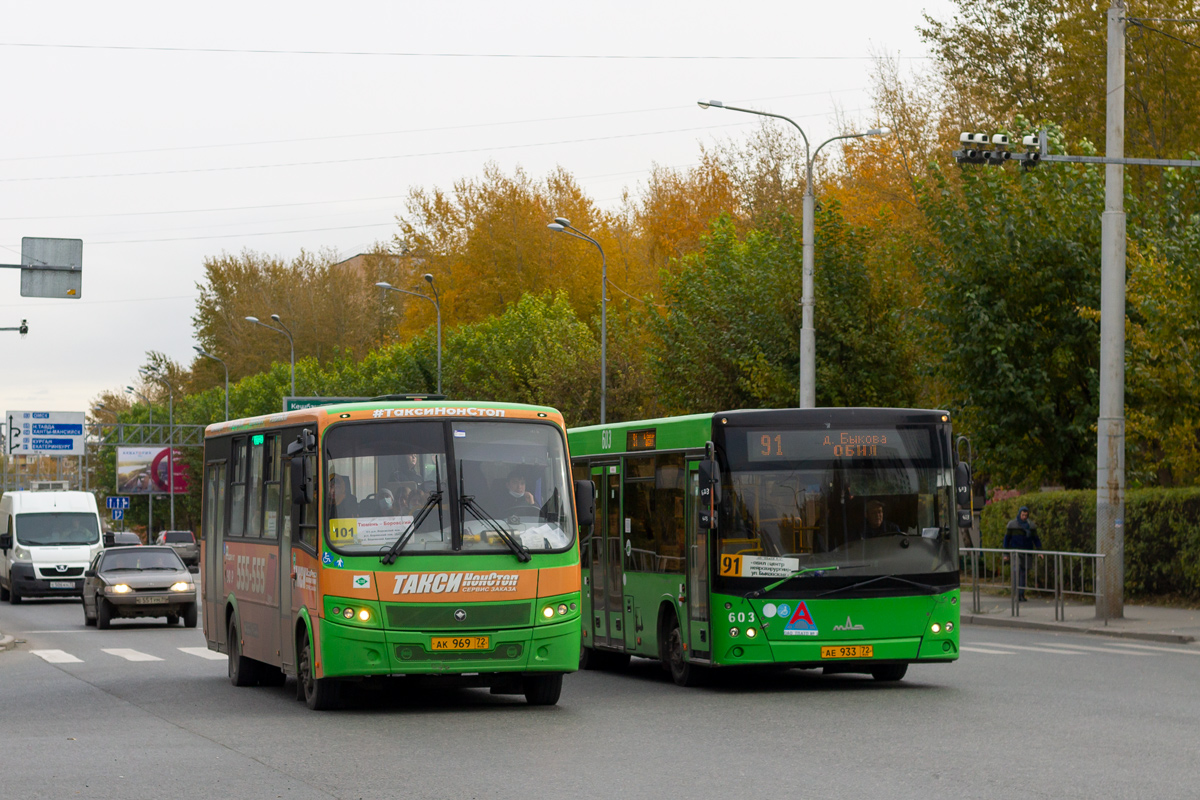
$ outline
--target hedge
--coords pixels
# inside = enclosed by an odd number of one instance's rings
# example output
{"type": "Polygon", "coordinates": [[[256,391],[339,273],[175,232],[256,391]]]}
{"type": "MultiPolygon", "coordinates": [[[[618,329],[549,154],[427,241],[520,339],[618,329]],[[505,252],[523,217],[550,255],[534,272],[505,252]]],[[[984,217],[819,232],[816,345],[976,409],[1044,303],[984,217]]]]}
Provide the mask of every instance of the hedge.
{"type": "MultiPolygon", "coordinates": [[[[1127,491],[1125,502],[1125,584],[1127,597],[1177,598],[1200,603],[1200,488],[1144,489],[1127,491]]],[[[981,517],[981,538],[984,547],[1000,547],[1007,522],[1015,517],[1021,506],[1028,506],[1045,549],[1078,552],[1095,552],[1096,492],[1079,490],[1032,493],[986,505],[981,517]]]]}

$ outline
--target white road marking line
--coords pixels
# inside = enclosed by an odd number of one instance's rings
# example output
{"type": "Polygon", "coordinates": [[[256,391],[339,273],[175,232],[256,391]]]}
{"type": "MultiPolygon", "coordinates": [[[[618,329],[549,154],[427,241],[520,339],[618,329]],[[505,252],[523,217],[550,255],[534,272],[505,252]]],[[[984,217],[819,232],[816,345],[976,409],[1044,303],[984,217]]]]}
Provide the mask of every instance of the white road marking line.
{"type": "Polygon", "coordinates": [[[209,650],[210,649],[199,647],[180,647],[176,648],[182,652],[208,660],[226,660],[227,656],[224,654],[209,650]]]}
{"type": "Polygon", "coordinates": [[[55,649],[49,649],[47,650],[30,650],[29,652],[41,658],[49,663],[83,663],[82,660],[64,651],[55,649]]]}
{"type": "Polygon", "coordinates": [[[1061,643],[1056,643],[1056,646],[1078,650],[1090,651],[1108,654],[1112,654],[1134,656],[1154,657],[1156,654],[1145,652],[1120,650],[1109,647],[1099,647],[1061,643]]]}
{"type": "Polygon", "coordinates": [[[1192,655],[1200,655],[1200,650],[1194,650],[1146,645],[1121,642],[1113,642],[1113,646],[1125,648],[1133,648],[1141,650],[1145,650],[1192,655]]]}
{"type": "Polygon", "coordinates": [[[102,648],[102,652],[119,657],[132,662],[162,661],[164,659],[132,649],[122,648],[102,648]]]}
{"type": "Polygon", "coordinates": [[[959,647],[961,651],[966,652],[1002,655],[1015,655],[1015,653],[1006,651],[967,646],[964,645],[959,647]]]}
{"type": "Polygon", "coordinates": [[[78,633],[89,633],[90,631],[86,629],[73,629],[69,630],[36,630],[19,632],[23,635],[26,634],[55,634],[78,633]]]}
{"type": "Polygon", "coordinates": [[[1052,648],[1050,647],[1040,647],[983,642],[982,645],[1035,652],[1070,655],[1081,655],[1082,653],[1076,651],[1052,648]]]}

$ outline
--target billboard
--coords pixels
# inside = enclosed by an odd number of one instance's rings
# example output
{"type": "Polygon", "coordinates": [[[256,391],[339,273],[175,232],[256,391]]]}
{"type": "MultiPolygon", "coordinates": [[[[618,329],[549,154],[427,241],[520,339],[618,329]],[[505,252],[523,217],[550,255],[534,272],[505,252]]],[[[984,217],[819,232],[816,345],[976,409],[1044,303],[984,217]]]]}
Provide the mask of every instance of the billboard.
{"type": "Polygon", "coordinates": [[[5,415],[9,433],[9,453],[17,455],[75,456],[84,455],[84,434],[85,412],[29,411],[10,411],[5,415]]]}
{"type": "MultiPolygon", "coordinates": [[[[168,448],[160,445],[155,446],[117,447],[116,478],[116,491],[121,494],[141,495],[156,494],[169,494],[171,489],[168,479],[168,448]]],[[[188,490],[186,468],[183,462],[183,451],[176,447],[173,458],[175,475],[174,492],[180,495],[188,490]]]]}

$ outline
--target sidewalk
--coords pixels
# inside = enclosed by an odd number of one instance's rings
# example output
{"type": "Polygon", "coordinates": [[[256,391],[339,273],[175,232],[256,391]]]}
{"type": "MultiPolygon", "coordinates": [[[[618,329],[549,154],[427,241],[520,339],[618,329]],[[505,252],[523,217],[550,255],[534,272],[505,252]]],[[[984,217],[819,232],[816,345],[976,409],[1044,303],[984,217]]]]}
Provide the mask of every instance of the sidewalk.
{"type": "Polygon", "coordinates": [[[1011,597],[985,594],[980,595],[980,613],[974,613],[972,593],[964,587],[961,598],[962,605],[961,620],[963,624],[1074,632],[1178,644],[1192,643],[1200,639],[1200,610],[1182,608],[1125,604],[1123,618],[1105,621],[1097,618],[1094,604],[1068,603],[1065,610],[1065,621],[1056,621],[1053,600],[1030,593],[1028,601],[1019,604],[1019,616],[1012,616],[1011,597]]]}

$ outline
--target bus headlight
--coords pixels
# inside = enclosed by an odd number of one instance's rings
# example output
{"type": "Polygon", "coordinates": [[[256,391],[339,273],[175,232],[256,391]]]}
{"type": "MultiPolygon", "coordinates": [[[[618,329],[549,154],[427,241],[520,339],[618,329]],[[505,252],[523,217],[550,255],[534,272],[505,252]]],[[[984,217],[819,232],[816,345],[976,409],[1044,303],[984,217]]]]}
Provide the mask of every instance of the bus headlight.
{"type": "Polygon", "coordinates": [[[755,638],[757,634],[757,628],[748,628],[745,632],[746,638],[755,638]]]}
{"type": "Polygon", "coordinates": [[[736,638],[740,632],[738,628],[734,627],[729,629],[729,636],[732,638],[736,638]]]}
{"type": "Polygon", "coordinates": [[[941,632],[941,625],[938,623],[933,623],[931,627],[932,633],[936,634],[941,632]]]}
{"type": "Polygon", "coordinates": [[[568,607],[565,603],[563,604],[559,604],[557,611],[559,615],[565,615],[568,611],[568,607]]]}
{"type": "Polygon", "coordinates": [[[954,624],[951,622],[947,622],[945,628],[947,632],[951,632],[954,628],[954,624]]]}
{"type": "Polygon", "coordinates": [[[354,611],[351,607],[344,608],[343,614],[344,618],[348,619],[352,619],[354,615],[354,611]]]}

